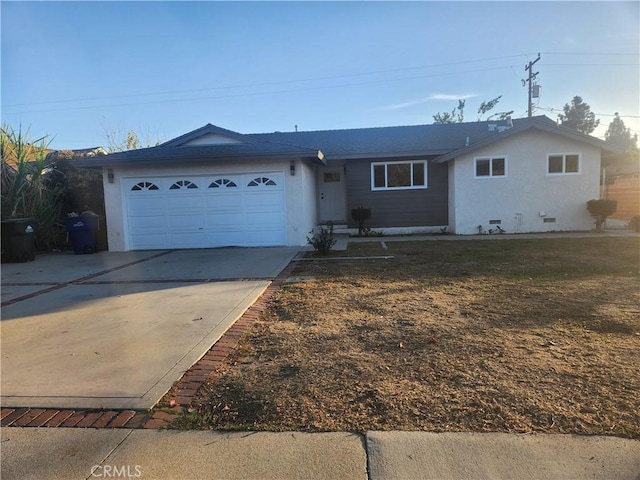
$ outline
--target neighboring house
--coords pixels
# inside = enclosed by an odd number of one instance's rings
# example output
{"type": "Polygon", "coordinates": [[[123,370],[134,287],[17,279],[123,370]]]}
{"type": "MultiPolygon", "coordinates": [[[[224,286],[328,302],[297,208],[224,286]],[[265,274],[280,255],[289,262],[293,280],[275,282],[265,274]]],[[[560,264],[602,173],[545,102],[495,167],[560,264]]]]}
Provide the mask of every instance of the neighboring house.
{"type": "Polygon", "coordinates": [[[445,227],[454,234],[473,234],[499,226],[508,233],[591,229],[593,221],[586,209],[586,202],[599,196],[601,150],[610,148],[605,142],[560,126],[546,117],[505,121],[260,134],[240,134],[210,124],[158,146],[73,162],[80,166],[101,166],[103,173],[110,250],[123,250],[231,246],[305,245],[308,232],[319,224],[329,222],[355,229],[350,211],[360,205],[371,209],[372,215],[366,226],[389,233],[438,232],[445,227]]]}
{"type": "Polygon", "coordinates": [[[48,150],[46,157],[47,162],[51,163],[61,158],[68,159],[88,158],[92,158],[98,156],[106,155],[108,153],[103,147],[99,146],[98,147],[94,147],[82,149],[68,150],[48,150]]]}

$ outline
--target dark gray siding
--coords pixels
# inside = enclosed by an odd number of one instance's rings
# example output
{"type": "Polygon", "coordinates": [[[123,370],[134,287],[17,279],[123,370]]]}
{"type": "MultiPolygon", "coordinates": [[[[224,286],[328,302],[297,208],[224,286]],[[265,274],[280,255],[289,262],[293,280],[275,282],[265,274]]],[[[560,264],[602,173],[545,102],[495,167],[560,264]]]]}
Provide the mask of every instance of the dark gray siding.
{"type": "Polygon", "coordinates": [[[346,160],[347,200],[350,227],[357,227],[351,218],[351,210],[361,205],[372,210],[372,216],[365,226],[372,228],[425,226],[448,225],[448,164],[436,164],[427,159],[427,189],[391,190],[381,190],[371,191],[371,162],[406,160],[421,160],[425,157],[400,159],[394,158],[384,159],[346,160]]]}

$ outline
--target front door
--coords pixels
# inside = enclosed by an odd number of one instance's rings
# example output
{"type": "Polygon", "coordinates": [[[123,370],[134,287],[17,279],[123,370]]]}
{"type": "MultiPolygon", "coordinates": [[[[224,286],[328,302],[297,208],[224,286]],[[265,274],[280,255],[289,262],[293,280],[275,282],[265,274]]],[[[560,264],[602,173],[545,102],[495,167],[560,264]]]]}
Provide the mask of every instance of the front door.
{"type": "Polygon", "coordinates": [[[343,168],[335,169],[320,169],[318,178],[319,184],[318,188],[319,198],[319,219],[321,223],[331,222],[335,224],[338,223],[347,223],[346,208],[346,194],[344,172],[343,168]]]}

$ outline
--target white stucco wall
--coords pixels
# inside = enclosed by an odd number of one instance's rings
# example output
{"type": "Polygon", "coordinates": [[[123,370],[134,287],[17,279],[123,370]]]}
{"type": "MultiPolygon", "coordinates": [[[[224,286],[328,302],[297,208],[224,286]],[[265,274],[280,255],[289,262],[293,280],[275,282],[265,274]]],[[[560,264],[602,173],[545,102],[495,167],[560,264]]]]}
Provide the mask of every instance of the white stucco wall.
{"type": "Polygon", "coordinates": [[[128,251],[127,238],[127,223],[125,217],[125,193],[122,189],[122,179],[131,177],[216,175],[229,174],[283,172],[285,181],[285,204],[287,220],[286,244],[290,246],[306,245],[306,235],[314,227],[316,218],[314,169],[300,160],[295,160],[296,168],[295,175],[290,175],[290,160],[271,160],[267,162],[238,161],[218,162],[213,166],[209,164],[195,164],[160,167],[110,167],[114,175],[114,183],[108,183],[108,167],[103,168],[103,178],[106,218],[108,229],[108,242],[110,251],[128,251]]]}
{"type": "Polygon", "coordinates": [[[449,212],[450,229],[457,234],[478,234],[478,224],[485,230],[496,227],[489,220],[502,220],[500,226],[508,233],[584,230],[590,230],[593,226],[593,220],[586,209],[586,201],[599,198],[600,150],[587,144],[575,142],[563,137],[533,130],[477,150],[453,160],[449,172],[450,203],[449,212]],[[580,174],[547,175],[547,155],[580,153],[580,174]],[[475,157],[507,157],[507,175],[503,177],[491,177],[475,178],[475,157]],[[555,223],[544,223],[543,218],[556,218],[555,223]]]}
{"type": "Polygon", "coordinates": [[[288,170],[285,172],[287,177],[287,203],[288,233],[289,245],[296,246],[302,246],[307,244],[307,236],[312,229],[316,226],[317,220],[316,204],[317,199],[316,171],[315,167],[307,162],[295,160],[295,175],[291,176],[288,170]]]}

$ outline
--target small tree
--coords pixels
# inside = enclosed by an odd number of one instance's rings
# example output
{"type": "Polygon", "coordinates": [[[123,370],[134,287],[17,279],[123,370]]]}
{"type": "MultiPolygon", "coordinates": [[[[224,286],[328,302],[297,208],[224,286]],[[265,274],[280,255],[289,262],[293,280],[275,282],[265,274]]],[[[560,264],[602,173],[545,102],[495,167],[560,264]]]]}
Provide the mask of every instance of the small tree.
{"type": "Polygon", "coordinates": [[[309,232],[311,236],[307,238],[307,242],[312,245],[317,252],[322,255],[327,255],[336,243],[334,236],[334,225],[330,223],[325,226],[321,226],[318,230],[309,232]]]}
{"type": "Polygon", "coordinates": [[[595,219],[595,229],[598,233],[602,231],[602,227],[608,217],[616,211],[617,207],[617,200],[595,199],[587,201],[587,208],[589,212],[595,219]]]}
{"type": "MultiPolygon", "coordinates": [[[[440,112],[433,116],[434,120],[434,123],[441,124],[461,123],[464,122],[464,110],[466,101],[461,99],[459,101],[458,107],[453,109],[451,112],[440,112]]],[[[483,116],[484,115],[496,107],[502,97],[503,96],[499,96],[489,101],[483,101],[480,105],[477,112],[478,114],[477,121],[481,121],[483,116]]],[[[497,112],[487,117],[487,120],[491,120],[497,116],[497,120],[505,120],[513,114],[513,110],[509,111],[497,112]]]]}
{"type": "Polygon", "coordinates": [[[122,126],[114,126],[106,125],[106,119],[103,128],[107,153],[113,153],[157,146],[161,144],[160,139],[153,140],[148,132],[142,137],[133,129],[126,129],[122,126]]]}
{"type": "MultiPolygon", "coordinates": [[[[478,109],[478,116],[477,120],[480,121],[483,115],[492,110],[499,102],[503,95],[501,95],[487,102],[483,101],[478,109]]],[[[515,112],[513,110],[509,111],[497,112],[487,117],[486,121],[492,120],[495,116],[499,120],[505,120],[515,112]]]]}
{"type": "Polygon", "coordinates": [[[576,96],[571,100],[571,105],[567,104],[563,107],[564,114],[560,114],[559,117],[562,125],[584,134],[589,134],[593,132],[600,122],[599,120],[596,120],[595,115],[591,110],[589,105],[583,102],[583,100],[580,96],[576,96]]]}
{"type": "Polygon", "coordinates": [[[465,100],[458,100],[459,103],[457,108],[455,108],[450,112],[438,113],[435,115],[433,115],[434,121],[435,123],[440,124],[463,123],[464,119],[464,114],[465,100]]]}
{"type": "Polygon", "coordinates": [[[640,159],[640,152],[637,143],[638,138],[637,134],[632,134],[630,129],[625,126],[624,122],[617,111],[613,120],[605,133],[605,140],[613,146],[623,150],[622,154],[610,154],[603,158],[604,164],[617,165],[638,162],[640,159]]]}

